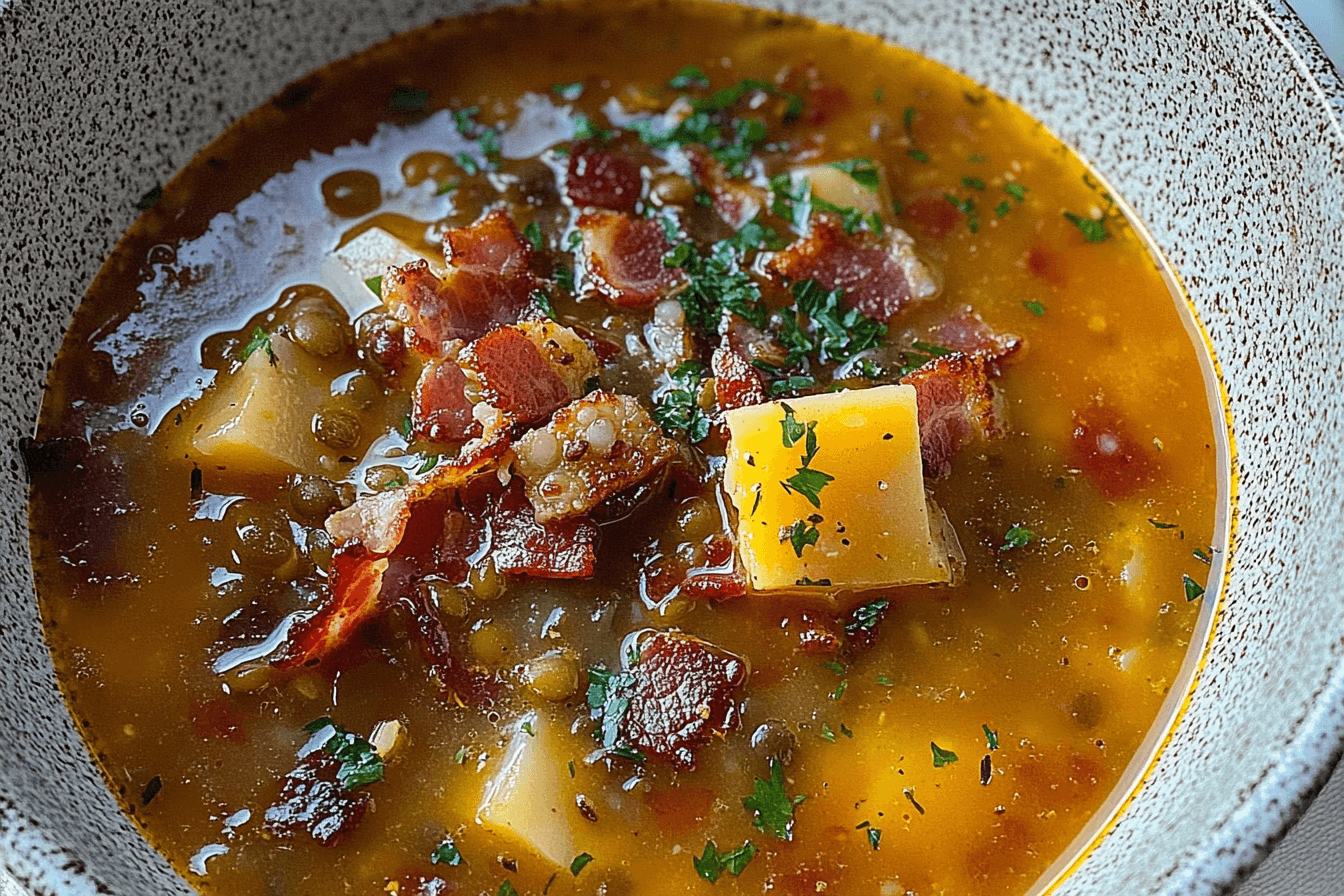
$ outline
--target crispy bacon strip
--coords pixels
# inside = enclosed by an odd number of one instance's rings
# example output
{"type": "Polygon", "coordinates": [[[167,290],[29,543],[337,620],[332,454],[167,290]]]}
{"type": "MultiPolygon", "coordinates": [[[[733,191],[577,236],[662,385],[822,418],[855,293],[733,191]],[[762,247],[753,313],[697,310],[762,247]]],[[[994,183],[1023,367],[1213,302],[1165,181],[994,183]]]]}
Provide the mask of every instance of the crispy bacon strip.
{"type": "Polygon", "coordinates": [[[408,346],[428,357],[443,357],[453,339],[476,339],[497,325],[515,322],[528,306],[536,281],[529,268],[532,250],[504,211],[496,209],[471,226],[447,231],[444,240],[449,269],[441,281],[422,260],[389,270],[382,280],[382,298],[394,317],[404,325],[408,346]]]}
{"type": "Polygon", "coordinates": [[[533,430],[515,444],[517,470],[525,481],[526,492],[535,509],[538,522],[585,515],[605,499],[652,475],[676,455],[676,443],[668,439],[636,399],[599,390],[560,409],[545,428],[533,430]]]}
{"type": "Polygon", "coordinates": [[[516,327],[502,327],[493,330],[473,343],[462,353],[461,362],[476,375],[483,400],[518,422],[528,424],[541,421],[571,399],[569,390],[531,340],[516,327]]]}
{"type": "Polygon", "coordinates": [[[742,570],[737,567],[733,542],[725,536],[716,536],[708,543],[705,567],[691,570],[682,584],[680,593],[691,599],[706,599],[718,602],[744,596],[747,592],[747,580],[742,570]]]}
{"type": "Polygon", "coordinates": [[[568,163],[565,183],[567,196],[575,206],[602,208],[617,211],[634,211],[641,194],[643,181],[639,165],[625,153],[602,150],[585,143],[573,148],[568,163]]]}
{"type": "Polygon", "coordinates": [[[764,194],[759,188],[729,178],[724,166],[700,146],[687,147],[686,152],[695,181],[709,193],[716,213],[734,230],[739,230],[756,217],[764,206],[764,194]]]}
{"type": "Polygon", "coordinates": [[[490,515],[491,543],[491,556],[498,571],[547,578],[590,578],[594,573],[596,559],[595,552],[599,529],[585,516],[539,523],[536,519],[534,509],[524,493],[520,481],[514,480],[496,502],[490,515]]]}
{"type": "Polygon", "coordinates": [[[389,562],[386,558],[376,558],[360,547],[338,551],[333,555],[329,576],[330,596],[313,615],[297,622],[289,629],[285,645],[272,660],[272,665],[279,669],[291,669],[315,664],[348,640],[351,635],[377,612],[383,581],[389,562]]]}
{"type": "Polygon", "coordinates": [[[349,790],[342,786],[337,775],[343,762],[335,756],[319,748],[305,756],[295,769],[285,775],[277,801],[266,810],[264,820],[267,831],[280,838],[287,838],[299,833],[307,833],[324,847],[336,846],[343,837],[361,821],[371,804],[373,798],[367,790],[349,790]]]}
{"type": "Polygon", "coordinates": [[[765,379],[760,370],[751,364],[751,354],[740,327],[734,326],[715,349],[711,361],[716,401],[720,413],[742,407],[763,403],[769,398],[765,379]]]}
{"type": "Polygon", "coordinates": [[[414,633],[430,673],[444,691],[455,696],[468,706],[481,707],[493,704],[503,692],[503,683],[493,676],[472,668],[454,657],[449,636],[437,607],[430,600],[424,588],[412,587],[404,590],[398,602],[409,614],[414,626],[414,633]]]}
{"type": "Polygon", "coordinates": [[[582,215],[577,222],[583,241],[583,249],[587,270],[598,292],[611,303],[621,307],[646,308],[685,285],[685,275],[680,269],[663,265],[663,257],[671,248],[660,223],[652,219],[642,219],[618,212],[601,212],[582,215]]]}
{"type": "Polygon", "coordinates": [[[935,327],[929,338],[933,343],[958,352],[983,358],[987,362],[991,377],[998,375],[1002,363],[1014,358],[1025,347],[1022,338],[1014,334],[996,331],[969,307],[964,307],[955,314],[935,327]]]}
{"type": "Polygon", "coordinates": [[[725,733],[739,725],[739,712],[733,697],[748,675],[745,661],[698,638],[662,631],[646,638],[640,646],[638,662],[627,670],[625,680],[616,685],[616,696],[630,701],[618,724],[621,740],[654,759],[667,762],[684,771],[695,767],[695,749],[715,735],[725,733]]]}
{"type": "Polygon", "coordinates": [[[460,366],[453,359],[441,358],[430,362],[423,370],[414,390],[411,420],[412,433],[416,438],[445,442],[462,442],[481,434],[480,424],[472,417],[472,404],[466,395],[467,380],[460,366]]]}
{"type": "Polygon", "coordinates": [[[972,440],[996,438],[1003,434],[1002,414],[996,394],[990,382],[987,362],[983,358],[955,352],[935,359],[900,379],[902,383],[913,385],[916,390],[921,453],[925,476],[938,479],[951,473],[951,459],[972,440]]]}
{"type": "Polygon", "coordinates": [[[848,235],[834,215],[824,214],[815,217],[810,233],[772,257],[766,269],[777,278],[792,281],[815,280],[828,290],[844,289],[844,303],[869,317],[886,321],[910,305],[934,297],[938,286],[928,267],[914,253],[912,240],[898,228],[888,227],[880,238],[866,231],[848,235]]]}

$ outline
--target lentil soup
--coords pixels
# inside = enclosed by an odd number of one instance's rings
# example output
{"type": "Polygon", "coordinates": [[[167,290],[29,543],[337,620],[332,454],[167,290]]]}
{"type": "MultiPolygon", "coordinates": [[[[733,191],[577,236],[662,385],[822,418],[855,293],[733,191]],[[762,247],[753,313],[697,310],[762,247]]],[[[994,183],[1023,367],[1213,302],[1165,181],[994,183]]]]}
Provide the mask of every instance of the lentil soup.
{"type": "Polygon", "coordinates": [[[656,894],[691,892],[1026,894],[1144,766],[1208,636],[1226,532],[1227,469],[1204,349],[1144,239],[1094,173],[1017,108],[935,63],[867,36],[772,13],[698,2],[538,5],[433,24],[309,75],[237,123],[159,191],[91,287],[54,366],[36,440],[24,447],[31,479],[34,565],[48,638],[72,713],[126,811],[195,888],[221,894],[656,894]]]}

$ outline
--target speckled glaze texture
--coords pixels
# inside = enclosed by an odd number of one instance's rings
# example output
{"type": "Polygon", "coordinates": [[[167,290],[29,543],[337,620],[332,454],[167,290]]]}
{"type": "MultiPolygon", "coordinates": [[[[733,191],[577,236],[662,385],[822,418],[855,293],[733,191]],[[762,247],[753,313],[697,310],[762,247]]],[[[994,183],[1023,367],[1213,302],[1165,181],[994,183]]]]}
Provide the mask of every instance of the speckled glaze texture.
{"type": "MultiPolygon", "coordinates": [[[[1063,894],[1207,894],[1229,892],[1301,813],[1324,781],[1344,741],[1344,588],[1336,569],[1344,544],[1344,392],[1338,388],[1344,342],[1344,91],[1334,71],[1285,4],[1202,0],[1039,0],[1008,4],[980,0],[788,0],[781,6],[882,35],[958,69],[1026,108],[1107,175],[1149,228],[1189,290],[1221,363],[1235,429],[1240,472],[1239,535],[1223,612],[1196,694],[1153,774],[1104,840],[1056,892],[1063,894]]],[[[189,890],[123,819],[78,738],[57,692],[37,617],[27,558],[26,490],[16,442],[33,430],[44,376],[75,304],[135,212],[135,201],[239,116],[315,66],[405,29],[476,5],[396,0],[365,3],[186,0],[107,4],[73,0],[0,0],[0,282],[0,413],[3,435],[0,580],[0,861],[36,894],[188,894],[189,890]]]]}

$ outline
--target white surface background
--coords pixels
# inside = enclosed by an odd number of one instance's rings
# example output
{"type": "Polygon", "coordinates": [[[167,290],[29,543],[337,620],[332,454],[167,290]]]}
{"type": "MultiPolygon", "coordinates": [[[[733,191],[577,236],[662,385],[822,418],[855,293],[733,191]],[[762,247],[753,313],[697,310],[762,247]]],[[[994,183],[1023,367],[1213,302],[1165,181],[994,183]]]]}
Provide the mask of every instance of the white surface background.
{"type": "MultiPolygon", "coordinates": [[[[1341,896],[1344,892],[1344,767],[1335,772],[1322,794],[1303,819],[1239,892],[1237,896],[1341,896]],[[1307,876],[1316,883],[1306,883],[1307,876]]],[[[1344,0],[1286,0],[1313,31],[1337,68],[1344,72],[1344,0]]],[[[0,896],[27,896],[4,871],[0,869],[0,896]]],[[[0,0],[0,12],[4,11],[11,0],[0,0]]]]}

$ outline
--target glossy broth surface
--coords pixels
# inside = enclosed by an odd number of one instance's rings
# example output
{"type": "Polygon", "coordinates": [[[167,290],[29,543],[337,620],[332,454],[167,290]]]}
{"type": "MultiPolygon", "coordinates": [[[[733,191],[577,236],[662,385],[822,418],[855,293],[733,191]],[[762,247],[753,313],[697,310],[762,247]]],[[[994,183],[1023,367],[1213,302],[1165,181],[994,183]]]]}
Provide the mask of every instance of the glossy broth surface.
{"type": "MultiPolygon", "coordinates": [[[[732,6],[592,3],[518,9],[433,25],[312,74],[236,124],[172,181],[124,240],[80,307],[51,379],[32,463],[35,568],[47,632],[72,712],[126,810],[194,887],[218,894],[421,893],[658,894],[706,891],[692,858],[751,842],[757,852],[737,876],[725,870],[713,887],[741,893],[1024,894],[1085,827],[1129,769],[1204,632],[1202,590],[1217,554],[1218,454],[1202,364],[1171,290],[1143,242],[1084,164],[1017,108],[919,56],[840,29],[732,6]],[[699,97],[750,77],[800,94],[802,116],[772,120],[754,186],[790,166],[864,157],[885,172],[886,226],[906,230],[942,285],[937,298],[897,315],[876,361],[898,366],[897,353],[961,306],[1026,343],[997,380],[1009,431],[958,453],[950,476],[929,483],[967,555],[964,581],[850,596],[752,594],[731,600],[646,600],[649,564],[693,552],[731,517],[711,461],[699,491],[657,495],[625,521],[602,528],[596,576],[581,581],[478,575],[461,614],[444,613],[455,652],[504,683],[493,706],[462,705],[433,688],[401,617],[383,614],[335,661],[288,673],[220,658],[262,644],[283,618],[319,602],[332,547],[317,520],[295,513],[291,475],[243,475],[180,449],[195,407],[234,372],[255,330],[272,331],[300,299],[333,297],[352,321],[380,304],[375,294],[333,272],[332,253],[374,226],[432,253],[442,229],[468,226],[490,207],[507,206],[518,228],[537,222],[548,284],[571,258],[572,204],[530,195],[563,167],[577,128],[620,129],[620,117],[660,112],[682,94],[699,97]],[[746,660],[751,674],[737,695],[741,724],[699,748],[693,771],[596,755],[583,669],[620,667],[623,639],[647,628],[681,630],[746,660]],[[370,738],[377,723],[397,719],[403,731],[365,817],[333,847],[268,831],[264,817],[319,718],[370,738]],[[576,874],[477,822],[482,793],[529,712],[557,743],[577,851],[592,857],[576,874]],[[742,801],[772,769],[753,733],[772,724],[793,739],[785,791],[800,797],[789,841],[756,827],[742,801]],[[817,653],[799,638],[821,617],[835,633],[858,604],[889,601],[872,645],[817,653]],[[564,699],[545,699],[524,684],[529,662],[562,649],[581,675],[564,699]],[[246,513],[276,525],[292,564],[253,563],[237,533],[246,513]],[[474,119],[500,134],[498,157],[462,164],[480,146],[452,114],[475,107],[474,119]],[[707,75],[710,87],[667,85],[688,64],[707,75]],[[446,838],[461,852],[460,866],[430,860],[446,838]]],[[[361,437],[313,470],[354,496],[413,477],[433,452],[397,434],[408,409],[408,384],[375,376],[356,342],[318,363],[336,404],[359,421],[361,437]]],[[[614,309],[580,283],[550,290],[556,318],[625,346],[643,339],[650,312],[614,309]]],[[[635,353],[603,367],[602,386],[652,403],[660,372],[635,353]]],[[[708,210],[689,198],[678,207],[691,232],[708,210]]],[[[760,219],[790,240],[789,223],[766,208],[760,219]]],[[[724,451],[717,433],[695,450],[710,458],[724,451]]],[[[629,129],[609,139],[637,145],[629,129]]]]}

